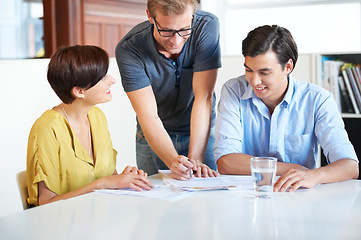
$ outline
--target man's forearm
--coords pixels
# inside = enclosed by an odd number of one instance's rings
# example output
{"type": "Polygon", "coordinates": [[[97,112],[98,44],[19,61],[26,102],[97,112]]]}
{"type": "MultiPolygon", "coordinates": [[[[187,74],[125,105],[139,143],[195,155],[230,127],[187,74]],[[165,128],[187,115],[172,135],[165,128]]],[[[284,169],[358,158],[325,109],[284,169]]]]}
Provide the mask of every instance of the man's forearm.
{"type": "Polygon", "coordinates": [[[358,164],[355,160],[349,159],[341,159],[339,160],[331,163],[323,167],[313,170],[317,171],[320,176],[320,183],[327,183],[338,182],[353,179],[357,179],[359,172],[358,164]]]}
{"type": "Polygon", "coordinates": [[[151,86],[149,86],[144,88],[130,92],[126,92],[136,113],[140,125],[143,131],[145,137],[149,145],[152,149],[167,166],[170,167],[173,161],[177,159],[178,155],[169,136],[164,127],[161,120],[158,115],[158,111],[155,97],[151,86]]]}
{"type": "Polygon", "coordinates": [[[191,117],[189,155],[187,156],[195,160],[199,160],[203,162],[203,158],[205,153],[209,137],[211,122],[212,107],[215,82],[216,82],[218,69],[208,70],[199,72],[195,72],[193,76],[193,83],[194,101],[192,109],[191,117]]]}
{"type": "Polygon", "coordinates": [[[238,175],[251,175],[250,162],[251,155],[249,155],[241,153],[232,153],[230,154],[224,155],[218,159],[217,164],[218,170],[220,174],[228,174],[233,175],[231,174],[238,175]]]}
{"type": "Polygon", "coordinates": [[[164,128],[161,120],[157,117],[158,118],[143,120],[138,118],[143,132],[146,139],[149,145],[152,149],[165,164],[170,168],[173,161],[177,159],[178,155],[168,134],[164,128]]]}
{"type": "Polygon", "coordinates": [[[212,103],[212,99],[203,102],[199,101],[199,102],[195,101],[193,105],[191,118],[190,135],[189,152],[188,157],[195,160],[199,160],[203,162],[203,160],[208,142],[210,131],[211,121],[212,103]]]}
{"type": "MultiPolygon", "coordinates": [[[[246,175],[250,175],[251,173],[250,164],[250,160],[253,156],[247,154],[239,153],[230,153],[232,154],[223,155],[217,162],[218,171],[222,174],[229,174],[246,175]]],[[[277,175],[281,175],[288,171],[290,169],[295,169],[308,170],[308,169],[298,164],[297,164],[278,162],[277,165],[277,175]]]]}

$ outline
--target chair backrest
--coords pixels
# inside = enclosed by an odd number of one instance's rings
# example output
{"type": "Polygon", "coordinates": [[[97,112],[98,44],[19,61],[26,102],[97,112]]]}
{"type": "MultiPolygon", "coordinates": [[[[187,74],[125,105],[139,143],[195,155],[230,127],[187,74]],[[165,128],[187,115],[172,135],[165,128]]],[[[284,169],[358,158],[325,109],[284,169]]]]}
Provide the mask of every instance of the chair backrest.
{"type": "Polygon", "coordinates": [[[18,185],[21,198],[23,207],[24,211],[25,210],[29,208],[30,208],[30,206],[27,201],[28,195],[27,185],[26,174],[26,170],[17,173],[16,177],[18,185]]]}

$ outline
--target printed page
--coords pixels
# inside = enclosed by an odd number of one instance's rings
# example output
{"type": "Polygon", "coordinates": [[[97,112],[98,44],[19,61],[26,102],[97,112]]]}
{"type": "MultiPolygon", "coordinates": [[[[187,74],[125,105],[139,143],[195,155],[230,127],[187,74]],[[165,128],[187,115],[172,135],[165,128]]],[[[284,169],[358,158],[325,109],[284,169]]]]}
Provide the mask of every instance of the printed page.
{"type": "Polygon", "coordinates": [[[109,189],[95,190],[95,192],[100,193],[110,194],[123,195],[127,195],[143,197],[155,198],[168,199],[177,199],[184,196],[185,195],[187,195],[187,192],[180,189],[169,186],[156,185],[152,190],[148,191],[145,190],[141,191],[136,191],[132,189],[126,188],[128,189],[109,189]]]}
{"type": "Polygon", "coordinates": [[[159,170],[159,173],[162,177],[165,184],[168,185],[174,186],[183,190],[192,191],[206,190],[227,189],[245,189],[249,190],[254,188],[253,183],[251,176],[227,175],[222,175],[218,177],[210,178],[201,178],[195,177],[187,181],[182,181],[174,179],[170,176],[170,170],[159,170]]]}

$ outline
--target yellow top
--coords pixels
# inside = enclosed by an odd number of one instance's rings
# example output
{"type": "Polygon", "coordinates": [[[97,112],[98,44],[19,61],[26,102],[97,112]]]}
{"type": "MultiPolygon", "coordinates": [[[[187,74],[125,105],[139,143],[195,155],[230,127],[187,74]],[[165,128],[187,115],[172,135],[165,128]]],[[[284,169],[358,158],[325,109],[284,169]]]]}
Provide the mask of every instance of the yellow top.
{"type": "Polygon", "coordinates": [[[99,178],[111,175],[115,171],[116,165],[116,157],[117,153],[113,148],[105,116],[99,108],[93,106],[88,114],[91,129],[95,166],[89,155],[64,117],[54,110],[47,110],[34,124],[30,132],[28,143],[27,158],[27,184],[29,196],[28,203],[38,206],[38,183],[44,181],[47,187],[52,191],[58,195],[66,193],[79,188],[99,178]]]}

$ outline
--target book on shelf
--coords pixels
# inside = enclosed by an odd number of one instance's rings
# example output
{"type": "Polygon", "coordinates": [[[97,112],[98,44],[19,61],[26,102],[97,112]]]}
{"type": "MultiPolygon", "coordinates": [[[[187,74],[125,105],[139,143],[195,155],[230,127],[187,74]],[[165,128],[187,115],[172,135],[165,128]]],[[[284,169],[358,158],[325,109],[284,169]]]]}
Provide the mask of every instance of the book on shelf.
{"type": "MultiPolygon", "coordinates": [[[[359,90],[354,88],[356,87],[357,89],[357,86],[353,84],[352,80],[350,79],[348,74],[347,71],[348,66],[345,63],[341,68],[341,72],[345,82],[346,87],[348,91],[351,101],[353,107],[356,114],[360,114],[360,110],[357,98],[358,95],[354,93],[360,92],[357,91],[359,90]]],[[[359,100],[361,101],[361,99],[359,100]]],[[[361,104],[361,102],[359,103],[361,104]]]]}
{"type": "Polygon", "coordinates": [[[346,113],[355,113],[351,102],[350,97],[346,88],[344,80],[342,76],[339,76],[338,78],[339,84],[340,96],[341,112],[346,113]]]}
{"type": "Polygon", "coordinates": [[[321,86],[332,93],[338,108],[340,112],[345,113],[353,113],[360,114],[361,110],[361,85],[360,64],[357,65],[339,60],[334,60],[329,58],[325,58],[322,61],[323,71],[323,75],[321,79],[321,86]]]}
{"type": "Polygon", "coordinates": [[[337,106],[340,112],[342,111],[341,102],[341,98],[339,86],[339,75],[340,69],[344,62],[340,61],[327,60],[323,61],[323,70],[324,68],[323,77],[323,82],[321,83],[322,87],[331,92],[337,104],[337,106]]]}
{"type": "Polygon", "coordinates": [[[361,92],[361,78],[360,69],[360,65],[355,65],[352,69],[353,74],[355,78],[356,82],[358,86],[359,91],[361,92]]]}
{"type": "Polygon", "coordinates": [[[348,66],[350,67],[346,67],[346,71],[352,87],[352,91],[354,92],[355,99],[358,107],[361,112],[361,96],[359,88],[357,81],[355,77],[352,69],[355,67],[351,66],[348,66]]]}

